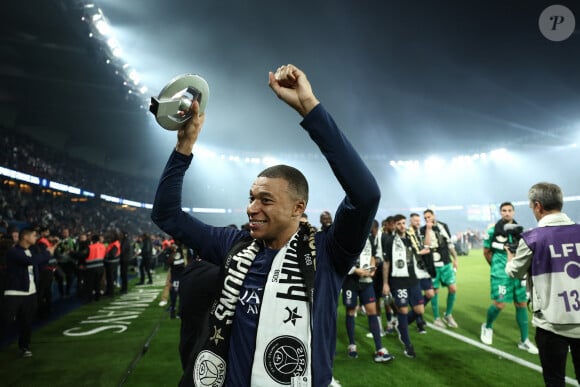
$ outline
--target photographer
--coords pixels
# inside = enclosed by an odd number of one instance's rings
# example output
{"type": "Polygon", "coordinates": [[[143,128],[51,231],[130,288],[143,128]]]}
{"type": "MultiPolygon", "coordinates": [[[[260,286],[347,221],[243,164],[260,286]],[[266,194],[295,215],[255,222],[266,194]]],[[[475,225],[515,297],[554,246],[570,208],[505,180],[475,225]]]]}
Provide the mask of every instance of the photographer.
{"type": "Polygon", "coordinates": [[[560,187],[554,184],[542,182],[531,187],[528,193],[531,208],[539,227],[523,233],[515,254],[507,250],[508,258],[506,273],[511,277],[521,278],[528,274],[528,284],[531,288],[533,315],[532,323],[536,328],[536,341],[538,345],[545,386],[564,386],[567,354],[570,349],[577,379],[580,383],[580,303],[578,295],[580,271],[580,253],[578,249],[580,242],[580,225],[576,224],[565,214],[561,212],[563,205],[563,195],[560,187]]]}
{"type": "Polygon", "coordinates": [[[486,321],[481,327],[480,340],[487,345],[492,345],[493,331],[492,325],[507,303],[513,302],[516,309],[516,319],[520,332],[520,341],[517,347],[532,354],[537,354],[538,350],[528,337],[528,328],[527,295],[525,285],[522,280],[511,278],[506,274],[507,255],[505,247],[514,249],[519,239],[522,229],[514,219],[514,208],[511,202],[505,202],[500,205],[501,219],[487,230],[487,234],[483,244],[485,258],[490,265],[490,285],[492,304],[488,309],[486,321]]]}

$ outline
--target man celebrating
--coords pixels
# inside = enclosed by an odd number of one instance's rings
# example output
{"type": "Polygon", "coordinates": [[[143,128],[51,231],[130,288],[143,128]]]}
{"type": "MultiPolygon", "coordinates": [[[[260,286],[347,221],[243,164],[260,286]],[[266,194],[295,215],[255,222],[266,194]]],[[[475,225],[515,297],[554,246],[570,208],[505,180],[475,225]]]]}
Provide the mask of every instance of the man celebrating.
{"type": "Polygon", "coordinates": [[[200,257],[223,266],[221,286],[210,313],[208,335],[195,345],[193,358],[182,378],[181,385],[276,386],[280,385],[313,386],[328,386],[332,379],[332,362],[335,351],[337,299],[343,279],[364,247],[380,198],[380,192],[376,181],[359,156],[315,96],[306,75],[292,64],[269,73],[269,85],[277,96],[293,108],[304,118],[301,124],[321,150],[346,193],[334,216],[335,221],[326,231],[318,232],[307,224],[300,226],[300,218],[305,211],[308,199],[308,185],[303,173],[284,164],[268,168],[261,172],[251,186],[247,211],[250,231],[208,225],[181,211],[181,189],[185,172],[192,160],[192,150],[204,122],[197,100],[192,105],[192,118],[178,132],[178,143],[167,164],[159,184],[151,218],[164,231],[199,252],[200,257]]]}
{"type": "Polygon", "coordinates": [[[563,205],[563,195],[560,187],[555,184],[541,182],[531,187],[528,194],[531,209],[538,222],[538,227],[522,234],[515,255],[507,249],[508,261],[506,268],[507,274],[512,277],[521,278],[527,274],[529,288],[532,294],[533,324],[536,328],[535,340],[538,346],[544,381],[547,386],[564,386],[567,355],[571,353],[577,380],[580,384],[580,304],[579,297],[580,253],[578,249],[580,242],[580,225],[576,224],[565,214],[561,212],[563,205]]]}
{"type": "Polygon", "coordinates": [[[505,271],[507,260],[506,245],[515,244],[514,236],[507,231],[507,225],[517,224],[514,219],[514,208],[511,202],[505,202],[500,205],[501,219],[493,226],[488,229],[486,238],[483,243],[485,258],[491,267],[491,297],[493,304],[488,308],[486,322],[482,325],[480,339],[484,344],[491,345],[493,337],[492,325],[507,303],[513,301],[516,308],[516,320],[519,326],[521,339],[518,345],[519,348],[533,354],[537,354],[538,350],[528,338],[527,296],[525,287],[520,279],[510,278],[505,271]]]}

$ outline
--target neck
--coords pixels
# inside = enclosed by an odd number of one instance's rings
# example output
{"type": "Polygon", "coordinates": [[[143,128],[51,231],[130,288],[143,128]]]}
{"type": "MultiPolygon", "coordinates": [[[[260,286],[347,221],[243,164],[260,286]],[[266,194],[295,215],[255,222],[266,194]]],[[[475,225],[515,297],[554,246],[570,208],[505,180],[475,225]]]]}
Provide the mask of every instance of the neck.
{"type": "Polygon", "coordinates": [[[276,250],[278,250],[282,248],[289,242],[292,237],[297,231],[299,227],[297,226],[293,231],[289,231],[282,236],[276,239],[272,240],[263,240],[265,247],[276,250]]]}
{"type": "Polygon", "coordinates": [[[539,218],[537,219],[538,221],[545,217],[545,216],[559,213],[562,211],[555,210],[549,211],[543,210],[540,214],[539,218]]]}

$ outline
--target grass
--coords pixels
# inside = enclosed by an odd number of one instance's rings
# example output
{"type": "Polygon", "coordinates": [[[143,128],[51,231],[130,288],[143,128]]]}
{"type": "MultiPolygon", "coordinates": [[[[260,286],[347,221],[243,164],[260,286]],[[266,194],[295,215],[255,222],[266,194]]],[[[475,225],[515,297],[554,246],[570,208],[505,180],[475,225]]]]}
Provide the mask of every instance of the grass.
{"type": "MultiPolygon", "coordinates": [[[[14,343],[0,353],[0,378],[2,386],[176,386],[182,374],[177,348],[179,337],[179,320],[170,320],[165,309],[157,306],[164,278],[161,272],[153,286],[140,289],[132,287],[128,296],[85,305],[33,333],[33,358],[20,359],[14,343]],[[85,332],[102,328],[104,326],[117,326],[86,336],[65,336],[64,331],[85,332]]],[[[364,337],[368,331],[367,317],[360,315],[356,318],[359,359],[349,359],[346,353],[347,341],[344,319],[344,308],[341,304],[338,311],[338,333],[334,375],[344,387],[377,385],[402,386],[512,386],[516,384],[531,386],[543,386],[541,373],[431,329],[424,335],[418,335],[412,326],[411,337],[417,353],[417,359],[408,359],[403,354],[403,348],[395,335],[385,336],[383,343],[397,359],[387,364],[376,364],[372,361],[373,341],[364,337]]],[[[458,294],[453,315],[460,326],[455,333],[479,342],[480,327],[489,306],[489,268],[482,256],[481,250],[473,250],[469,256],[461,257],[457,278],[458,294]]],[[[516,324],[514,306],[506,306],[494,324],[494,348],[539,366],[538,356],[529,354],[518,349],[519,331],[516,324]]],[[[442,313],[445,306],[446,292],[444,288],[440,297],[440,306],[442,313]]],[[[567,375],[574,378],[573,368],[569,356],[567,375]]],[[[432,310],[427,306],[426,321],[432,321],[432,310]]],[[[536,329],[530,325],[530,336],[532,340],[536,329]]]]}

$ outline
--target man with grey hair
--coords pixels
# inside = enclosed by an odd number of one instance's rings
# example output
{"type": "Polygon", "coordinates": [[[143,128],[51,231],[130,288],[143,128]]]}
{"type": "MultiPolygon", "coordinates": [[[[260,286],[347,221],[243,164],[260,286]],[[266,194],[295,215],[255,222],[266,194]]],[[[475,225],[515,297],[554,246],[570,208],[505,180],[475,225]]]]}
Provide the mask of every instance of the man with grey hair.
{"type": "Polygon", "coordinates": [[[563,205],[563,195],[559,185],[543,182],[531,186],[528,195],[530,208],[538,222],[538,227],[523,233],[514,255],[507,247],[508,259],[505,272],[512,277],[521,278],[528,275],[528,289],[532,290],[533,324],[536,328],[536,340],[546,386],[564,386],[567,354],[570,349],[577,379],[580,383],[580,295],[579,291],[580,263],[580,225],[575,223],[565,214],[561,212],[563,205]]]}

